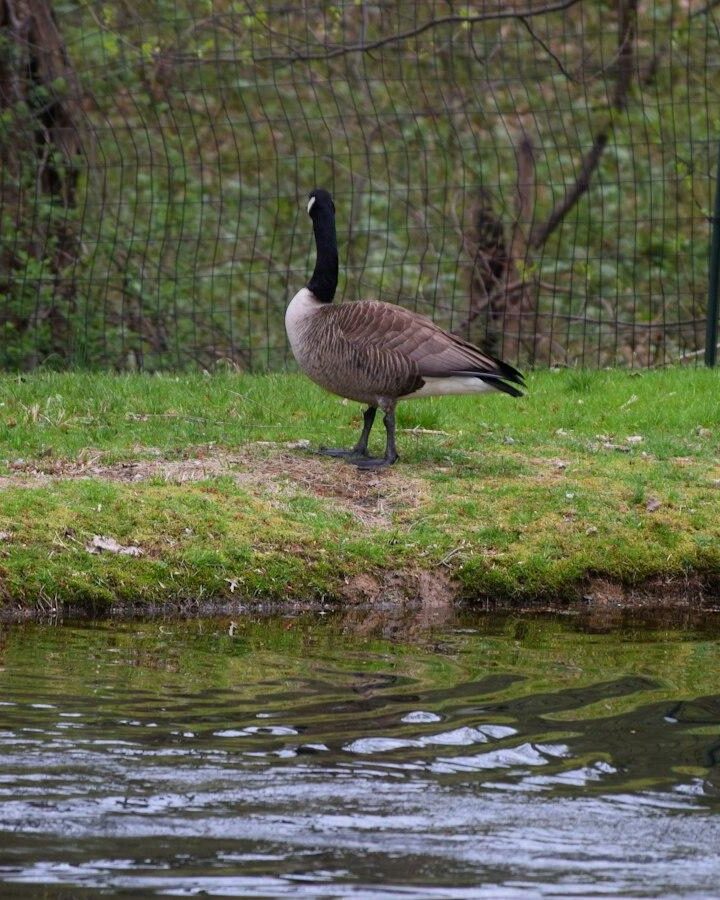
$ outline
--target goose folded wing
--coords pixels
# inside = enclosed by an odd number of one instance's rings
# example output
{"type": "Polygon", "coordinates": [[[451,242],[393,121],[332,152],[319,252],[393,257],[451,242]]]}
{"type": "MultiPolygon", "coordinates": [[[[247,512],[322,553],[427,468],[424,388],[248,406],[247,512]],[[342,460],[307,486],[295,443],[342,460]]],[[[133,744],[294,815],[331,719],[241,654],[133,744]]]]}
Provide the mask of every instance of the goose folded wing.
{"type": "Polygon", "coordinates": [[[457,376],[475,376],[492,383],[496,381],[501,390],[503,380],[522,385],[522,375],[513,367],[495,358],[460,338],[444,331],[428,318],[395,305],[371,301],[356,301],[336,306],[337,317],[336,323],[346,339],[359,349],[371,346],[389,353],[398,354],[412,362],[421,377],[443,378],[457,376]]]}

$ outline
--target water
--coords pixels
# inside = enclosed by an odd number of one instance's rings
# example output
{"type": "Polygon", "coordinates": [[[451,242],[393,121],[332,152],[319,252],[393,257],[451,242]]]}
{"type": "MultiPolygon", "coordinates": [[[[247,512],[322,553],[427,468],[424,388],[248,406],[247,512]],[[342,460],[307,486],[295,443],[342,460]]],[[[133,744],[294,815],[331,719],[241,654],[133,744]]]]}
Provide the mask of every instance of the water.
{"type": "Polygon", "coordinates": [[[49,625],[3,625],[0,635],[0,893],[1,897],[191,896],[358,898],[712,897],[720,882],[720,643],[713,619],[687,629],[671,623],[512,617],[446,612],[431,624],[420,611],[358,611],[321,616],[49,625]]]}

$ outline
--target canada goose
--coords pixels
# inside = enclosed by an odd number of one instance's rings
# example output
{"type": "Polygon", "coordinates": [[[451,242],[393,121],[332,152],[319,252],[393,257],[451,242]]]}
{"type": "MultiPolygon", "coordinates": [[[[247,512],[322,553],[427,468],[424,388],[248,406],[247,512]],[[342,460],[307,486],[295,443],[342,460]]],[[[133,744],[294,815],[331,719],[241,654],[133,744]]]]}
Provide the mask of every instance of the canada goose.
{"type": "Polygon", "coordinates": [[[475,346],[443,330],[426,317],[393,304],[377,301],[365,300],[333,305],[338,279],[338,257],[334,204],[330,193],[322,188],[310,192],[307,210],[313,222],[317,256],[311,280],[293,298],[287,308],[285,320],[287,335],[295,358],[301,370],[322,387],[343,397],[367,404],[362,431],[356,445],[350,450],[320,448],[321,453],[346,459],[361,469],[381,468],[393,464],[398,458],[395,441],[395,408],[398,400],[423,396],[478,393],[494,389],[519,397],[522,392],[513,385],[524,385],[523,377],[515,368],[490,356],[475,346]],[[386,431],[386,449],[383,457],[368,456],[368,441],[378,407],[383,411],[386,431]]]}

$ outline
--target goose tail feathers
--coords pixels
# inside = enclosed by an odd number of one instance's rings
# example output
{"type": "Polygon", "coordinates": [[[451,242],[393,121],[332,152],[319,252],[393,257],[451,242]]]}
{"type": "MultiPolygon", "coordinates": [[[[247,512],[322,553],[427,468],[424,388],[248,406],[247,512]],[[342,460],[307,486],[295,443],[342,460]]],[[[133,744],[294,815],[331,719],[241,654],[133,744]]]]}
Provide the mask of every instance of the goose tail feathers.
{"type": "Polygon", "coordinates": [[[511,365],[500,360],[493,359],[495,371],[485,371],[463,372],[462,375],[474,375],[490,386],[513,397],[523,396],[522,389],[526,386],[522,373],[511,365]]]}
{"type": "MultiPolygon", "coordinates": [[[[509,364],[490,357],[492,368],[486,365],[455,370],[450,373],[423,373],[424,377],[445,377],[443,379],[463,381],[467,384],[469,380],[476,379],[476,383],[481,382],[489,387],[515,397],[523,396],[523,390],[526,386],[522,373],[509,364]]],[[[472,386],[468,392],[474,392],[472,386]]]]}
{"type": "Polygon", "coordinates": [[[485,374],[473,373],[476,377],[496,390],[506,393],[514,397],[519,397],[523,396],[523,391],[519,388],[514,385],[518,383],[521,387],[525,386],[522,376],[513,383],[503,380],[503,376],[492,374],[485,374]]]}

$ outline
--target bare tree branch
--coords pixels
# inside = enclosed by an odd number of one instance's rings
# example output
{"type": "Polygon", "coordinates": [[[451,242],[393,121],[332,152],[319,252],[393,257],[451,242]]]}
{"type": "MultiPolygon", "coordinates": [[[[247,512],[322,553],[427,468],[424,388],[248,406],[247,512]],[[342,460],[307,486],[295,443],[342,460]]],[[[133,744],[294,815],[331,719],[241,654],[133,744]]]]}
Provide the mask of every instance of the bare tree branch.
{"type": "Polygon", "coordinates": [[[562,74],[569,80],[573,82],[577,80],[565,67],[559,57],[555,54],[547,43],[534,31],[526,17],[520,15],[519,20],[529,33],[532,39],[538,43],[544,51],[555,63],[562,74]]]}
{"type": "Polygon", "coordinates": [[[595,138],[592,146],[583,159],[580,171],[575,182],[567,191],[563,200],[558,203],[546,221],[533,228],[529,242],[531,247],[536,248],[541,247],[559,225],[567,214],[589,188],[591,177],[597,166],[607,144],[608,136],[607,131],[601,131],[595,138]]]}
{"type": "Polygon", "coordinates": [[[613,106],[618,111],[624,109],[627,101],[627,95],[631,81],[635,55],[634,51],[636,28],[637,4],[639,0],[619,0],[618,7],[620,18],[618,37],[618,71],[613,98],[613,106]]]}
{"type": "Polygon", "coordinates": [[[501,9],[492,12],[469,16],[451,15],[437,18],[401,33],[383,37],[373,41],[341,46],[329,46],[319,52],[299,53],[284,57],[271,54],[254,58],[256,62],[272,61],[277,62],[285,62],[325,60],[353,53],[370,51],[392,44],[396,44],[420,35],[429,30],[448,24],[465,24],[472,25],[483,22],[511,19],[526,19],[542,15],[565,11],[583,0],[561,0],[545,6],[521,10],[501,9]]]}
{"type": "MultiPolygon", "coordinates": [[[[547,221],[533,228],[528,244],[535,249],[542,246],[589,187],[591,178],[607,145],[612,124],[610,123],[598,132],[589,151],[584,156],[576,181],[566,192],[565,196],[553,209],[547,221]]],[[[619,25],[618,30],[618,55],[616,83],[611,106],[619,112],[625,107],[634,69],[637,6],[638,0],[618,0],[619,25]]]]}
{"type": "Polygon", "coordinates": [[[516,217],[512,229],[509,256],[512,261],[525,260],[529,243],[526,236],[530,233],[535,200],[536,175],[535,168],[535,153],[533,145],[527,133],[523,130],[515,149],[517,171],[516,190],[516,217]]]}

